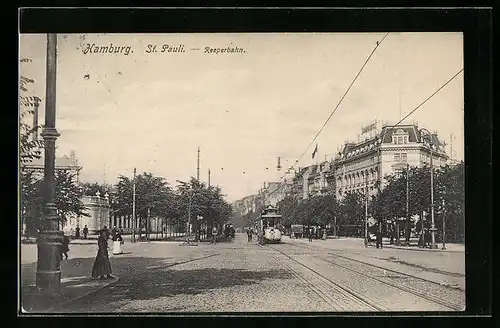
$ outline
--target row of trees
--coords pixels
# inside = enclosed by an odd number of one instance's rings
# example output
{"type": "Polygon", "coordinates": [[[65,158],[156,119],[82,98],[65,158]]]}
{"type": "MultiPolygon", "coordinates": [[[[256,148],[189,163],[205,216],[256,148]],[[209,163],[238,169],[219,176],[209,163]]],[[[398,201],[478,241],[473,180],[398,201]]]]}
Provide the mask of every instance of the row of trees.
{"type": "MultiPolygon", "coordinates": [[[[136,216],[139,228],[146,228],[148,212],[150,217],[168,219],[178,224],[186,223],[190,219],[195,231],[200,228],[198,217],[203,217],[203,222],[211,226],[218,225],[231,219],[232,213],[231,205],[225,200],[220,188],[212,186],[208,186],[194,178],[187,182],[179,181],[176,188],[172,188],[164,178],[146,172],[136,176],[136,216]]],[[[95,183],[78,183],[72,173],[68,171],[62,170],[56,172],[55,191],[55,202],[60,218],[60,223],[64,226],[69,216],[88,216],[86,209],[82,201],[82,196],[95,196],[97,191],[102,196],[108,194],[113,215],[117,217],[132,217],[133,207],[133,179],[121,175],[117,184],[112,186],[95,183]]],[[[28,235],[34,235],[41,222],[43,206],[43,179],[34,171],[22,167],[20,178],[21,200],[21,216],[28,235]]]]}
{"type": "MultiPolygon", "coordinates": [[[[397,174],[386,176],[387,183],[381,191],[369,199],[368,206],[368,215],[373,222],[385,222],[402,218],[407,218],[402,228],[408,235],[413,227],[419,232],[422,227],[410,218],[417,216],[421,217],[423,212],[428,216],[425,222],[429,222],[431,201],[430,190],[430,181],[431,169],[427,166],[423,167],[410,167],[397,174]],[[408,194],[408,214],[407,211],[407,190],[408,194]]],[[[348,194],[339,202],[333,194],[320,195],[304,199],[288,196],[277,204],[283,217],[284,225],[289,225],[294,223],[308,225],[317,225],[322,226],[331,225],[336,221],[337,226],[354,226],[363,227],[365,216],[365,203],[366,199],[363,193],[352,192],[348,194]]],[[[434,198],[435,224],[439,230],[442,226],[442,221],[445,216],[447,239],[456,242],[464,242],[465,217],[464,206],[465,202],[464,187],[464,162],[434,169],[434,198]]]]}

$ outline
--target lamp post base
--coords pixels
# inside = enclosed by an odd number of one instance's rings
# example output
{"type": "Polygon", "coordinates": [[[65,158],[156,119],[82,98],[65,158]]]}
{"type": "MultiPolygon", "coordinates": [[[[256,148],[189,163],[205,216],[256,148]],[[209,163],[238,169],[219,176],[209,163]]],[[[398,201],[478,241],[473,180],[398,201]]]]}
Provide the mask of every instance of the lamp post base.
{"type": "Polygon", "coordinates": [[[49,296],[56,296],[60,294],[61,290],[61,279],[60,262],[62,255],[61,248],[63,233],[60,231],[44,231],[40,233],[37,242],[37,248],[38,254],[36,278],[36,286],[42,294],[49,296]]]}

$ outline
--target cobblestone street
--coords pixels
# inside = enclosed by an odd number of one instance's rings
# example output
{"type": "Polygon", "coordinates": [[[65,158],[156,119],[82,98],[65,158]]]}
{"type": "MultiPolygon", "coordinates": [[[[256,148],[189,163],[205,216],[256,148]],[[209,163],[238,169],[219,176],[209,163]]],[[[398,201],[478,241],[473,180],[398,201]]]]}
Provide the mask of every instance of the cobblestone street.
{"type": "MultiPolygon", "coordinates": [[[[237,234],[234,242],[213,244],[201,243],[197,246],[183,246],[178,242],[125,243],[125,254],[110,258],[113,269],[119,280],[52,311],[65,313],[174,312],[299,312],[402,311],[452,311],[464,306],[465,292],[459,288],[451,288],[438,282],[440,277],[446,276],[445,272],[433,273],[433,259],[442,257],[444,253],[424,253],[385,248],[381,250],[365,249],[359,240],[316,240],[312,242],[285,238],[283,244],[259,246],[256,242],[248,243],[245,235],[237,234]],[[406,258],[410,263],[416,256],[422,261],[429,258],[429,267],[407,265],[402,261],[387,261],[388,258],[406,258]],[[426,273],[429,281],[418,278],[426,273]]],[[[91,243],[71,244],[70,258],[61,264],[62,280],[90,275],[97,245],[91,243]]],[[[22,256],[23,269],[22,285],[34,284],[36,261],[36,245],[23,245],[22,256]]],[[[450,261],[461,262],[465,257],[459,251],[447,255],[450,261]]],[[[451,271],[459,271],[463,264],[458,263],[449,267],[451,271]]],[[[457,273],[451,280],[464,282],[465,278],[457,273]]]]}

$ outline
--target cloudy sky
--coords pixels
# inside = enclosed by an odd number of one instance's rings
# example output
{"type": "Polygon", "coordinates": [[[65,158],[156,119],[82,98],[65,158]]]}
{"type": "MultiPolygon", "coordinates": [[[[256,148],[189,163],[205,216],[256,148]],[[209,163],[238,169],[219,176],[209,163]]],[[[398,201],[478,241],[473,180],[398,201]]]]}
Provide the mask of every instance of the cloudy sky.
{"type": "MultiPolygon", "coordinates": [[[[82,166],[82,180],[114,183],[119,174],[131,176],[135,166],[139,172],[148,171],[162,176],[173,183],[196,175],[197,146],[201,148],[200,179],[207,181],[207,170],[211,169],[211,182],[222,187],[230,200],[235,200],[257,191],[265,181],[277,180],[283,173],[276,170],[277,156],[281,157],[283,167],[291,166],[303,152],[337,103],[376,44],[386,33],[304,34],[141,34],[58,35],[57,98],[57,128],[61,135],[57,142],[57,157],[74,150],[82,166]],[[89,44],[99,46],[131,46],[128,54],[83,53],[89,44]],[[221,54],[205,53],[205,47],[229,47],[244,48],[244,53],[221,54]],[[177,46],[184,45],[184,53],[161,52],[163,45],[177,46]],[[157,52],[146,53],[149,44],[157,46],[157,52]]],[[[431,94],[463,67],[462,33],[391,33],[382,43],[318,139],[319,159],[336,152],[345,140],[354,140],[361,131],[361,126],[370,124],[376,119],[395,123],[431,94]]],[[[453,158],[463,160],[463,73],[410,117],[408,121],[417,121],[421,127],[436,131],[449,144],[453,134],[453,158]]],[[[22,35],[20,39],[20,56],[31,58],[33,62],[21,64],[20,73],[36,80],[29,92],[45,99],[46,35],[22,35]]],[[[317,163],[311,157],[314,144],[297,165],[302,166],[317,163]]],[[[43,122],[44,106],[42,102],[39,121],[43,122]]]]}

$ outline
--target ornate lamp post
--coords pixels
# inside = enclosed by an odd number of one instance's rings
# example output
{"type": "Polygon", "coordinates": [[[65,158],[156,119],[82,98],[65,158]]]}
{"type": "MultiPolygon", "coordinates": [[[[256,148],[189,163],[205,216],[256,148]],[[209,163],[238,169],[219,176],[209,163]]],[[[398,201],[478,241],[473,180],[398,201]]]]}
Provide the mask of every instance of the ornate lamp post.
{"type": "Polygon", "coordinates": [[[430,164],[431,172],[430,179],[431,201],[430,207],[431,207],[431,248],[436,250],[437,246],[435,240],[436,240],[435,236],[437,229],[435,226],[434,211],[434,180],[433,157],[433,151],[434,145],[431,133],[426,129],[422,129],[419,131],[424,132],[423,138],[428,139],[430,151],[430,164]]]}
{"type": "Polygon", "coordinates": [[[59,218],[55,204],[55,142],[59,134],[55,128],[56,114],[56,65],[57,34],[48,34],[47,37],[46,101],[45,112],[45,125],[41,135],[44,140],[44,202],[42,218],[39,235],[37,239],[37,261],[36,284],[42,294],[48,296],[57,296],[60,292],[61,271],[60,270],[61,248],[63,232],[59,230],[59,218]]]}

